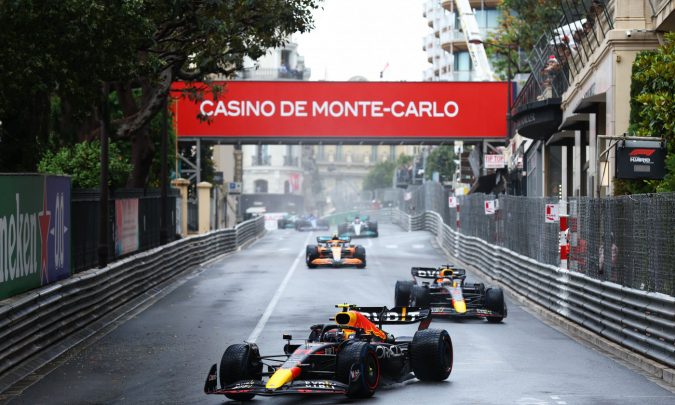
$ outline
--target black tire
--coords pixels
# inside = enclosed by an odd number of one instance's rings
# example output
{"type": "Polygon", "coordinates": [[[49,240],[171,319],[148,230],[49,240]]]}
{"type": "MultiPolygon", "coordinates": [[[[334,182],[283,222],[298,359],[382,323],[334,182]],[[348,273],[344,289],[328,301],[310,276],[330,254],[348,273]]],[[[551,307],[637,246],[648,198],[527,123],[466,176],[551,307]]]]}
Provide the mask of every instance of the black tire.
{"type": "Polygon", "coordinates": [[[338,235],[342,235],[347,233],[348,227],[348,225],[346,224],[342,224],[338,225],[338,235]]]}
{"type": "Polygon", "coordinates": [[[366,398],[372,396],[379,385],[380,375],[380,365],[376,353],[375,348],[366,342],[348,342],[343,346],[342,350],[338,353],[336,363],[336,379],[339,381],[349,385],[347,396],[355,398],[366,398]],[[350,383],[350,373],[354,364],[358,364],[359,375],[355,380],[350,383]]]}
{"type": "Polygon", "coordinates": [[[422,286],[414,285],[412,288],[410,298],[410,306],[413,306],[425,308],[429,307],[431,300],[431,295],[428,289],[422,286]]]}
{"type": "Polygon", "coordinates": [[[453,348],[451,338],[446,330],[434,329],[421,330],[416,332],[410,345],[409,352],[412,370],[417,378],[422,381],[442,381],[448,378],[452,370],[453,362],[453,348]]]}
{"type": "Polygon", "coordinates": [[[395,285],[395,306],[397,307],[408,306],[410,302],[411,294],[412,289],[415,285],[413,281],[407,281],[409,280],[404,281],[398,280],[395,285]]]}
{"type": "Polygon", "coordinates": [[[502,289],[497,287],[489,287],[485,292],[485,304],[486,308],[497,313],[503,315],[499,317],[491,317],[487,318],[488,322],[495,323],[502,322],[507,315],[507,309],[502,289]]]}
{"type": "Polygon", "coordinates": [[[318,258],[318,250],[316,245],[307,245],[306,248],[306,263],[308,268],[316,268],[317,266],[313,264],[311,264],[311,261],[317,258],[318,258]]]}
{"type": "Polygon", "coordinates": [[[365,268],[366,266],[366,252],[364,247],[360,245],[357,245],[355,249],[355,255],[354,257],[361,260],[362,264],[355,266],[358,268],[365,268]]]}
{"type": "Polygon", "coordinates": [[[370,223],[369,227],[374,233],[374,237],[375,237],[379,236],[378,227],[378,223],[375,221],[370,223]]]}
{"type": "MultiPolygon", "coordinates": [[[[262,366],[263,366],[257,346],[252,346],[248,344],[235,344],[229,346],[225,351],[221,359],[219,372],[219,376],[221,387],[234,383],[241,380],[262,380],[262,366]]],[[[256,394],[226,394],[226,397],[233,400],[244,401],[252,399],[256,394]]]]}

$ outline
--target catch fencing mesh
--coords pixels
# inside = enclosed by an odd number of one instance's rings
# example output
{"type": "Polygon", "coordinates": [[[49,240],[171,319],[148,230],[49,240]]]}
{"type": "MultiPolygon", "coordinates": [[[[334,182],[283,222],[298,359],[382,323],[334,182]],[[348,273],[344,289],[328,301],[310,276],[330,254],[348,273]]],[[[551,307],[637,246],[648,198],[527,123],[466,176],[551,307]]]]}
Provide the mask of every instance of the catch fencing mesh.
{"type": "MultiPolygon", "coordinates": [[[[562,203],[568,215],[570,248],[569,261],[570,270],[584,273],[596,279],[609,281],[633,288],[675,296],[675,192],[603,198],[574,198],[562,203]]],[[[459,209],[449,207],[450,193],[439,183],[429,182],[397,192],[399,209],[411,215],[432,211],[439,213],[447,225],[465,235],[477,237],[493,244],[504,247],[542,263],[560,266],[560,227],[558,222],[546,222],[545,210],[547,204],[559,204],[558,199],[549,197],[529,197],[502,195],[474,194],[458,197],[459,209]],[[494,214],[486,214],[485,201],[495,201],[496,209],[494,214]]]]}

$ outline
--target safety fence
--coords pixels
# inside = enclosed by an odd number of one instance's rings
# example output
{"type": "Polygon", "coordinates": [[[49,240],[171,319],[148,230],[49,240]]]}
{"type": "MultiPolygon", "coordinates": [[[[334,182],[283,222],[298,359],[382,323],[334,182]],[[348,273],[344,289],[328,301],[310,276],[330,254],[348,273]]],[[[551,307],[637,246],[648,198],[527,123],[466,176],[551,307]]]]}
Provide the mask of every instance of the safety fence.
{"type": "Polygon", "coordinates": [[[0,393],[48,360],[61,354],[64,349],[51,350],[67,341],[73,340],[73,345],[92,334],[105,325],[92,326],[106,315],[134,299],[148,293],[173,278],[218,255],[234,251],[265,232],[264,219],[260,217],[240,224],[234,228],[216,231],[175,241],[157,248],[143,252],[115,262],[104,268],[87,270],[61,281],[0,302],[0,393]]]}
{"type": "MultiPolygon", "coordinates": [[[[675,297],[626,287],[609,281],[599,280],[584,274],[543,263],[514,251],[456,231],[444,223],[440,214],[429,211],[411,216],[399,210],[394,210],[380,216],[383,221],[387,217],[407,231],[426,230],[435,235],[438,242],[450,255],[473,266],[509,287],[518,294],[614,342],[671,368],[675,368],[675,297]]],[[[672,383],[674,372],[661,370],[661,377],[672,383]]]]}
{"type": "Polygon", "coordinates": [[[546,222],[545,206],[553,204],[569,215],[570,269],[598,280],[611,281],[627,287],[675,296],[675,201],[675,193],[665,193],[597,198],[584,197],[572,198],[565,202],[551,197],[528,197],[504,195],[474,194],[457,197],[458,207],[449,208],[448,197],[453,196],[438,183],[428,182],[399,193],[398,208],[410,215],[430,211],[438,213],[446,225],[466,236],[473,236],[543,263],[556,266],[560,265],[559,241],[560,229],[558,222],[546,222]],[[494,213],[486,214],[485,201],[494,201],[494,213]]]}

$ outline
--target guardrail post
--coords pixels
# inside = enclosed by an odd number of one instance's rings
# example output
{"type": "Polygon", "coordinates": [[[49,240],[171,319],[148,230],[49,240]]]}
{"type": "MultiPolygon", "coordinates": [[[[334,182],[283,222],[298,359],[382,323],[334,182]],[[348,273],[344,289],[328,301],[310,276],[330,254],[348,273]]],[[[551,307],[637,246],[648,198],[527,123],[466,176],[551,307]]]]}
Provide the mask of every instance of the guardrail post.
{"type": "Polygon", "coordinates": [[[198,192],[198,233],[201,234],[209,232],[210,228],[210,220],[211,206],[210,191],[212,187],[211,183],[205,182],[201,182],[197,184],[198,192]]]}

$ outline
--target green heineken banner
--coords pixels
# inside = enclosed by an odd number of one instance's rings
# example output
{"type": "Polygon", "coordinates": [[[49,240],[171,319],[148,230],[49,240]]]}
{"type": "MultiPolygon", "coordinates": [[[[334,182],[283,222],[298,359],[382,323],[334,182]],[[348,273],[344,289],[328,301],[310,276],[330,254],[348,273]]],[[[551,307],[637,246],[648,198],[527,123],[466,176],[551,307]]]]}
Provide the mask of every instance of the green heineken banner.
{"type": "Polygon", "coordinates": [[[63,176],[32,174],[0,174],[0,189],[3,197],[0,201],[0,300],[68,277],[71,273],[71,261],[70,254],[71,244],[70,219],[71,183],[69,177],[63,176]]]}

